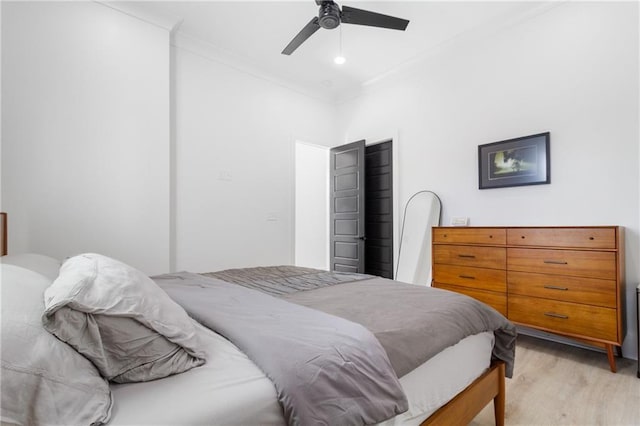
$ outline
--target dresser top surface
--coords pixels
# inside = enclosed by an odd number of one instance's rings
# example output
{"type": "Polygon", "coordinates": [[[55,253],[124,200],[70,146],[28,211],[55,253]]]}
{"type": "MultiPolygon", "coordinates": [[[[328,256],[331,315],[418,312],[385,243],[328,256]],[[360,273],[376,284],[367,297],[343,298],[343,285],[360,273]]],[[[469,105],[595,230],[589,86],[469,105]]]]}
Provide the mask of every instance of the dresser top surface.
{"type": "Polygon", "coordinates": [[[618,225],[600,225],[578,226],[564,226],[560,225],[556,226],[538,226],[534,225],[526,226],[514,226],[507,225],[503,226],[435,226],[432,228],[445,229],[587,229],[610,228],[623,228],[618,225]]]}

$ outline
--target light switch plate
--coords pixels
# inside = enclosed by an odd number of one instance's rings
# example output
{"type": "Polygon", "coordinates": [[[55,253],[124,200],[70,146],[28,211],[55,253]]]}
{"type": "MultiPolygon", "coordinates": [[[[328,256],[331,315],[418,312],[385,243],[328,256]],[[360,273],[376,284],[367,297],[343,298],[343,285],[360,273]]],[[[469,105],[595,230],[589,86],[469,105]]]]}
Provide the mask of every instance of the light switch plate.
{"type": "Polygon", "coordinates": [[[233,176],[231,171],[229,170],[222,170],[219,172],[218,179],[218,180],[223,181],[231,181],[233,180],[233,176]]]}
{"type": "Polygon", "coordinates": [[[451,220],[451,225],[454,226],[468,226],[469,222],[469,217],[452,217],[451,220]]]}

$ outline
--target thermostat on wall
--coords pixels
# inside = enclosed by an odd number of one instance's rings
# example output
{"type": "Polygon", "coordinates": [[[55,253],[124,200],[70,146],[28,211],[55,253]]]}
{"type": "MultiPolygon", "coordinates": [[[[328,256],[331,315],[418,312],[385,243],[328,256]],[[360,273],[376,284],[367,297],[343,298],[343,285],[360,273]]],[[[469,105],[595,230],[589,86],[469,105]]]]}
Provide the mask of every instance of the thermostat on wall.
{"type": "Polygon", "coordinates": [[[469,218],[467,217],[452,217],[451,220],[451,226],[468,226],[469,222],[469,218]]]}

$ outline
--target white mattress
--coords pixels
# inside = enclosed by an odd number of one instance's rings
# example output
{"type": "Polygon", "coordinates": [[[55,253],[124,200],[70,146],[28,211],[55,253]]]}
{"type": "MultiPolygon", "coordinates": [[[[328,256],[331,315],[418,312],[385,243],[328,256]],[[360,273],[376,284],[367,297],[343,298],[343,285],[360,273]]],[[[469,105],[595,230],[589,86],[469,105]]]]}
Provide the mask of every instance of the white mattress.
{"type": "MultiPolygon", "coordinates": [[[[199,330],[206,345],[207,364],[181,374],[150,382],[112,385],[114,403],[110,425],[134,426],[139,425],[283,425],[284,421],[273,385],[260,369],[230,342],[206,328],[199,326],[199,330]]],[[[408,397],[410,407],[408,411],[383,423],[385,426],[418,424],[468,385],[488,368],[494,340],[493,332],[471,336],[447,349],[400,379],[402,385],[408,397]]]]}

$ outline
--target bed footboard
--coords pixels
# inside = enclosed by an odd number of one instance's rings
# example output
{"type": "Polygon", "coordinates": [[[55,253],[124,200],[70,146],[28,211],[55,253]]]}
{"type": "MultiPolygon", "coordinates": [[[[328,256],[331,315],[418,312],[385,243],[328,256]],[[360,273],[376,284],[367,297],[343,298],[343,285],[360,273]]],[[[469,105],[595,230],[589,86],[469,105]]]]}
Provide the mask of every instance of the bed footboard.
{"type": "Polygon", "coordinates": [[[477,379],[445,405],[440,408],[422,423],[421,426],[449,425],[466,425],[470,423],[485,406],[493,400],[494,404],[495,422],[496,426],[504,426],[505,414],[505,364],[502,362],[496,362],[491,365],[490,369],[477,379]]]}

